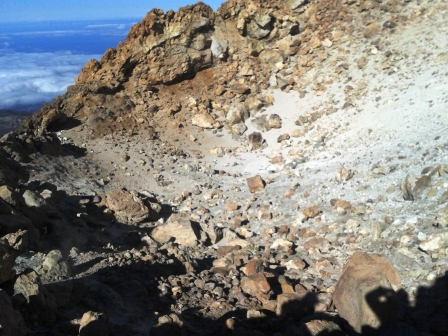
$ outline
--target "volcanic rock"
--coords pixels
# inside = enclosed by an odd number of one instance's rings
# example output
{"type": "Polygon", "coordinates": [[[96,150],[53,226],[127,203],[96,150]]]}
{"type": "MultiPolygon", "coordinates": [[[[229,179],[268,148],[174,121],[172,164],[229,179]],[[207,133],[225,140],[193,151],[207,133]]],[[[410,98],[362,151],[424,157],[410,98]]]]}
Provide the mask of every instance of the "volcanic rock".
{"type": "Polygon", "coordinates": [[[247,184],[251,193],[253,193],[258,190],[263,189],[264,189],[265,185],[265,183],[262,179],[260,175],[257,175],[253,177],[247,179],[247,184]]]}
{"type": "Polygon", "coordinates": [[[148,208],[135,190],[128,191],[121,188],[119,189],[111,190],[107,195],[106,204],[114,213],[118,221],[127,224],[135,225],[147,219],[157,219],[157,213],[152,209],[148,208]]]}
{"type": "Polygon", "coordinates": [[[401,285],[401,280],[398,273],[388,260],[378,255],[361,252],[355,252],[350,258],[344,267],[344,271],[336,286],[334,294],[334,303],[338,310],[341,317],[347,320],[356,332],[361,333],[366,328],[378,329],[385,326],[396,317],[398,304],[395,292],[401,285]]]}
{"type": "Polygon", "coordinates": [[[150,236],[160,243],[164,243],[174,238],[176,243],[186,246],[196,246],[199,239],[200,241],[200,228],[188,219],[183,219],[182,218],[175,220],[171,220],[163,224],[156,226],[152,231],[150,236]]]}

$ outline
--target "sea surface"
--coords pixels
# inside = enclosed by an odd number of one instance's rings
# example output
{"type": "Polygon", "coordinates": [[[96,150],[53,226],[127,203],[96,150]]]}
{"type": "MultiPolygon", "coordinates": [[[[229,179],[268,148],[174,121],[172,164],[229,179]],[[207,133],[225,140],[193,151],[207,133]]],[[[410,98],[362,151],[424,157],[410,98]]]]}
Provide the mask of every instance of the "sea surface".
{"type": "Polygon", "coordinates": [[[119,42],[124,40],[131,26],[142,18],[128,19],[72,21],[5,22],[0,22],[0,110],[9,110],[35,112],[44,102],[48,102],[57,96],[65,92],[67,86],[73,84],[76,76],[87,61],[93,58],[99,59],[108,47],[117,47],[119,42]]]}

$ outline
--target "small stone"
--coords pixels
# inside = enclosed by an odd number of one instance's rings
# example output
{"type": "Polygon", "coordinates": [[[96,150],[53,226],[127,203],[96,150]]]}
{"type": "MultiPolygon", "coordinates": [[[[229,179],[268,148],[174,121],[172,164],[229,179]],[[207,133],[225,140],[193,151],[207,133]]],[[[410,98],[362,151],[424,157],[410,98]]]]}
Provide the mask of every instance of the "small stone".
{"type": "Polygon", "coordinates": [[[294,259],[292,260],[288,260],[290,261],[286,262],[284,266],[285,266],[287,270],[301,270],[305,269],[306,265],[302,260],[298,259],[294,259]]]}
{"type": "Polygon", "coordinates": [[[444,231],[442,232],[438,232],[430,235],[426,240],[422,242],[419,246],[423,251],[436,251],[440,249],[448,246],[448,231],[444,231]]]}
{"type": "Polygon", "coordinates": [[[291,137],[296,138],[297,138],[301,137],[305,135],[305,131],[302,129],[295,129],[291,131],[291,137]]]}
{"type": "Polygon", "coordinates": [[[277,142],[280,143],[285,140],[289,140],[290,139],[290,135],[287,133],[281,135],[277,138],[277,142]]]}
{"type": "Polygon", "coordinates": [[[286,198],[290,198],[294,193],[292,190],[288,189],[289,190],[286,190],[283,196],[286,198]]]}
{"type": "Polygon", "coordinates": [[[282,126],[282,120],[278,114],[271,114],[268,119],[269,124],[270,128],[280,129],[282,126]]]}
{"type": "Polygon", "coordinates": [[[106,203],[109,209],[113,211],[117,220],[125,224],[129,224],[134,225],[148,219],[150,220],[154,220],[158,219],[158,212],[160,209],[155,204],[149,208],[135,190],[128,191],[124,189],[112,189],[107,195],[106,203]]]}
{"type": "Polygon", "coordinates": [[[80,321],[79,336],[108,336],[113,335],[113,330],[112,325],[106,315],[99,313],[89,311],[84,313],[80,321]]]}
{"type": "Polygon", "coordinates": [[[264,142],[264,140],[261,134],[262,133],[257,132],[254,132],[250,134],[248,138],[249,144],[249,149],[251,150],[255,150],[260,149],[264,142]]]}
{"type": "Polygon", "coordinates": [[[225,206],[225,210],[228,211],[236,211],[239,207],[237,202],[233,202],[231,203],[227,203],[225,206]]]}
{"type": "Polygon", "coordinates": [[[269,210],[265,208],[262,208],[258,210],[258,216],[257,216],[259,220],[265,220],[270,219],[272,218],[272,214],[269,210]]]}
{"type": "Polygon", "coordinates": [[[260,175],[256,175],[256,176],[249,178],[247,178],[247,184],[251,193],[253,193],[258,190],[264,189],[265,187],[265,182],[262,180],[260,175]]]}
{"type": "Polygon", "coordinates": [[[121,160],[125,162],[129,161],[130,160],[130,156],[125,152],[122,152],[120,155],[121,160]]]}
{"type": "Polygon", "coordinates": [[[8,186],[4,185],[2,186],[0,186],[0,198],[12,206],[16,207],[19,206],[19,196],[15,191],[14,189],[8,186]]]}
{"type": "Polygon", "coordinates": [[[313,320],[303,324],[298,328],[297,335],[317,336],[322,335],[342,336],[346,336],[346,335],[335,322],[330,321],[326,320],[313,320]]]}
{"type": "Polygon", "coordinates": [[[196,114],[192,119],[192,124],[195,126],[202,127],[200,128],[211,129],[215,127],[213,126],[215,122],[214,118],[209,114],[196,114]]]}
{"type": "Polygon", "coordinates": [[[63,258],[61,251],[57,250],[51,250],[47,255],[44,260],[42,264],[43,270],[54,276],[61,276],[66,277],[70,275],[70,271],[69,266],[65,258],[63,258]]]}
{"type": "Polygon", "coordinates": [[[339,182],[344,182],[349,180],[354,176],[354,172],[350,169],[343,167],[337,172],[336,179],[339,182]]]}
{"type": "Polygon", "coordinates": [[[257,273],[263,272],[264,268],[264,264],[263,260],[255,258],[253,259],[252,259],[245,265],[244,270],[242,267],[243,272],[248,276],[253,275],[257,273]]]}
{"type": "Polygon", "coordinates": [[[286,278],[285,276],[281,275],[278,278],[278,280],[280,284],[282,289],[282,293],[295,293],[293,286],[292,286],[286,278]]]}
{"type": "Polygon", "coordinates": [[[241,283],[241,289],[246,293],[255,297],[261,301],[268,300],[270,295],[268,293],[271,289],[268,281],[263,273],[258,273],[248,276],[242,278],[241,283]]]}
{"type": "Polygon", "coordinates": [[[439,224],[440,225],[445,227],[448,226],[448,207],[445,207],[445,208],[438,211],[437,216],[437,221],[439,224]]]}
{"type": "Polygon", "coordinates": [[[315,205],[305,208],[302,212],[303,214],[304,215],[309,218],[313,218],[320,214],[321,210],[320,210],[319,206],[315,205]]]}
{"type": "Polygon", "coordinates": [[[368,25],[364,30],[364,37],[368,38],[369,39],[376,35],[380,32],[382,27],[381,24],[381,23],[376,22],[368,25]]]}
{"type": "Polygon", "coordinates": [[[270,247],[271,250],[288,251],[290,251],[292,248],[293,244],[292,242],[282,238],[277,238],[270,247]]]}
{"type": "Polygon", "coordinates": [[[333,44],[333,42],[327,38],[328,39],[325,39],[322,43],[322,45],[326,48],[330,48],[333,44]]]}

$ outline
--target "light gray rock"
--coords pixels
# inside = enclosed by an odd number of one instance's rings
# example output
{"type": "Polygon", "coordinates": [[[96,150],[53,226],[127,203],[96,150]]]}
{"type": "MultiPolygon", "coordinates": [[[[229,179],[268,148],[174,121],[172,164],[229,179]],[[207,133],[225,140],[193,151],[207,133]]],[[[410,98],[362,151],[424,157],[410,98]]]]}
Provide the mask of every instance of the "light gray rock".
{"type": "Polygon", "coordinates": [[[212,40],[211,49],[211,51],[214,57],[221,59],[226,57],[227,53],[228,46],[228,42],[226,40],[218,38],[219,37],[214,36],[212,40]]]}
{"type": "Polygon", "coordinates": [[[197,240],[200,240],[200,228],[188,219],[180,218],[176,220],[169,221],[154,228],[151,233],[151,237],[160,243],[164,243],[168,241],[173,238],[175,239],[175,242],[185,246],[197,246],[197,240]]]}
{"type": "Polygon", "coordinates": [[[56,276],[61,276],[66,277],[70,275],[70,269],[66,259],[62,256],[62,252],[59,250],[51,250],[47,255],[44,260],[42,264],[43,270],[51,275],[56,276]]]}

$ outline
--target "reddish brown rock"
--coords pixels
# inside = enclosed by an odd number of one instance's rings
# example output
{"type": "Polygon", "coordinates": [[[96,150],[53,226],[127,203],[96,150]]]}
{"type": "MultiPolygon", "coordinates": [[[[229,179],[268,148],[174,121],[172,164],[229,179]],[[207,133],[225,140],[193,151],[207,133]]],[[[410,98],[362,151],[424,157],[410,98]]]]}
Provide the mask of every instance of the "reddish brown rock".
{"type": "Polygon", "coordinates": [[[280,284],[282,289],[282,293],[293,293],[295,292],[293,287],[289,281],[287,280],[285,276],[281,275],[278,278],[278,280],[280,284]]]}
{"type": "Polygon", "coordinates": [[[344,267],[343,273],[336,286],[334,294],[334,303],[341,317],[347,320],[356,332],[362,333],[363,327],[367,327],[377,329],[382,326],[393,320],[396,314],[397,304],[394,291],[400,287],[401,281],[399,274],[388,260],[379,255],[360,252],[355,252],[349,259],[344,267]]]}
{"type": "Polygon", "coordinates": [[[263,272],[264,269],[263,260],[255,258],[253,259],[252,259],[245,265],[244,270],[243,270],[245,274],[249,276],[258,273],[263,272]]]}
{"type": "Polygon", "coordinates": [[[247,184],[251,193],[253,193],[258,190],[263,189],[264,189],[265,185],[265,184],[260,175],[256,175],[256,176],[249,178],[247,178],[247,184]]]}
{"type": "Polygon", "coordinates": [[[255,297],[261,301],[269,300],[269,296],[268,292],[272,289],[271,288],[266,278],[266,276],[262,273],[255,273],[255,274],[248,276],[242,278],[241,283],[241,289],[248,294],[255,297]]]}
{"type": "Polygon", "coordinates": [[[341,199],[335,199],[337,200],[332,200],[331,203],[336,209],[339,208],[341,208],[345,210],[351,210],[352,208],[352,207],[351,203],[345,200],[341,199]]]}

